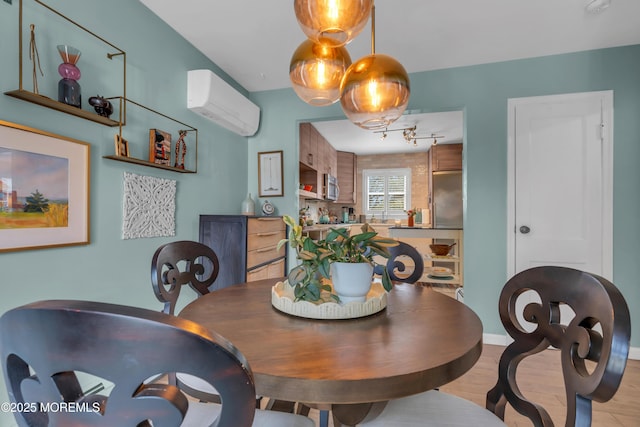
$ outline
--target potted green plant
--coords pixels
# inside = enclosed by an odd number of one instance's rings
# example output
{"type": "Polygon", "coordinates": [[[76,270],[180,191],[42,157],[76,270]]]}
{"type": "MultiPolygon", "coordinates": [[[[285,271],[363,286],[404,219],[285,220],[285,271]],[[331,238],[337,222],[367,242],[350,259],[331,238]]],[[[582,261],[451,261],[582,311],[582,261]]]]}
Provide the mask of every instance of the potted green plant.
{"type": "Polygon", "coordinates": [[[333,300],[340,301],[340,297],[332,292],[332,287],[322,280],[332,278],[332,272],[334,283],[336,278],[336,264],[359,264],[365,269],[365,273],[357,273],[370,287],[374,265],[380,265],[382,284],[385,290],[390,291],[392,287],[392,283],[386,268],[386,264],[377,264],[374,260],[374,256],[379,255],[387,259],[390,255],[387,248],[398,244],[395,240],[381,237],[369,224],[365,224],[361,227],[362,233],[350,235],[348,228],[331,228],[325,239],[315,240],[303,235],[301,226],[291,216],[284,216],[283,220],[289,227],[289,237],[279,242],[278,249],[287,243],[296,250],[297,258],[302,262],[292,269],[288,276],[289,285],[293,287],[296,301],[323,302],[322,291],[328,292],[333,300]]]}

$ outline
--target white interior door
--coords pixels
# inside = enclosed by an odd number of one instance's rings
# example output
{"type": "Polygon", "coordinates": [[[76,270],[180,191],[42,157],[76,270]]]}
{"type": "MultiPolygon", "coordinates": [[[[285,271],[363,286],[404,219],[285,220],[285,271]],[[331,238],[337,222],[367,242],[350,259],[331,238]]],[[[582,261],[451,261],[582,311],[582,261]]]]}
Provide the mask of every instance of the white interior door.
{"type": "MultiPolygon", "coordinates": [[[[566,266],[597,274],[612,280],[612,92],[586,93],[509,100],[509,237],[509,277],[528,268],[544,265],[566,266]]],[[[529,302],[533,296],[523,298],[523,303],[529,302]]]]}
{"type": "Polygon", "coordinates": [[[510,125],[512,138],[510,162],[511,178],[510,207],[512,223],[510,228],[513,274],[528,268],[541,265],[560,265],[588,271],[611,279],[612,247],[612,144],[611,140],[612,92],[596,92],[592,93],[563,95],[510,100],[510,125]]]}

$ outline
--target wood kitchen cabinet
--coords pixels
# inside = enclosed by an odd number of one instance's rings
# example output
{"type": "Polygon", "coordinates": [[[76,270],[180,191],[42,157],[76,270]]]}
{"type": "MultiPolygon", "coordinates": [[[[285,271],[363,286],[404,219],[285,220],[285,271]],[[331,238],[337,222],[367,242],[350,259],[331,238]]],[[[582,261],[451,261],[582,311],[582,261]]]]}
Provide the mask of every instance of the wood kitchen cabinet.
{"type": "Polygon", "coordinates": [[[337,151],[326,139],[322,138],[324,142],[324,152],[323,173],[330,174],[337,177],[338,169],[338,160],[337,151]]]}
{"type": "Polygon", "coordinates": [[[338,183],[340,190],[337,202],[339,203],[352,204],[356,204],[356,190],[355,186],[356,180],[356,154],[349,152],[337,151],[337,173],[338,183]]]}
{"type": "Polygon", "coordinates": [[[462,170],[462,158],[463,144],[444,144],[432,146],[429,151],[429,161],[432,172],[462,170]]]}
{"type": "Polygon", "coordinates": [[[324,195],[324,174],[330,174],[336,176],[338,172],[338,168],[337,151],[317,130],[311,123],[302,123],[299,125],[300,137],[300,147],[299,167],[300,183],[313,185],[312,195],[305,191],[305,195],[313,198],[322,199],[324,195]]]}
{"type": "Polygon", "coordinates": [[[319,134],[315,128],[309,123],[300,123],[300,151],[299,162],[310,168],[317,170],[319,158],[318,157],[318,138],[319,134]]]}
{"type": "Polygon", "coordinates": [[[277,251],[277,245],[280,240],[286,238],[287,232],[282,217],[257,217],[241,215],[200,215],[199,226],[199,241],[212,248],[218,257],[220,265],[220,270],[212,290],[226,287],[238,283],[269,278],[283,277],[286,273],[287,250],[286,246],[277,251]]]}
{"type": "Polygon", "coordinates": [[[434,173],[458,171],[462,171],[462,159],[463,143],[457,144],[444,144],[432,146],[428,153],[428,206],[430,218],[429,219],[430,224],[435,224],[434,189],[433,179],[434,173]]]}

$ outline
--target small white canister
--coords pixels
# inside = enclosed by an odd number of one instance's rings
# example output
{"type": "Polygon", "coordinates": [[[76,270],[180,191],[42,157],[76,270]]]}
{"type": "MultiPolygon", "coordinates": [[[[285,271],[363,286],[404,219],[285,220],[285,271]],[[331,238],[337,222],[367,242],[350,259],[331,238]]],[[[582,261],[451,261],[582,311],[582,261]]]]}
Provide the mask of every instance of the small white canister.
{"type": "Polygon", "coordinates": [[[241,211],[242,215],[246,215],[251,216],[255,215],[255,203],[251,196],[250,192],[247,197],[242,203],[241,207],[241,211]]]}

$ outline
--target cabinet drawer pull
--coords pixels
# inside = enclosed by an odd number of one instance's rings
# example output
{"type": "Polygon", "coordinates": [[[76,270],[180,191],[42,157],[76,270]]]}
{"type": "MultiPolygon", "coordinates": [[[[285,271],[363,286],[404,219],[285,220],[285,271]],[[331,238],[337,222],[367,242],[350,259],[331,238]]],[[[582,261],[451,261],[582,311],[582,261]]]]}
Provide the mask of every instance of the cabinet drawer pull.
{"type": "Polygon", "coordinates": [[[254,269],[250,270],[249,273],[256,273],[261,271],[267,268],[269,266],[267,265],[254,269]]]}
{"type": "Polygon", "coordinates": [[[261,217],[256,219],[259,221],[280,221],[281,219],[282,218],[268,217],[261,217]]]}
{"type": "Polygon", "coordinates": [[[266,248],[256,250],[257,253],[261,253],[268,252],[276,250],[277,246],[274,246],[266,248]]]}
{"type": "Polygon", "coordinates": [[[266,237],[275,235],[280,234],[280,231],[275,231],[273,232],[261,233],[257,233],[256,236],[259,237],[266,237]]]}

